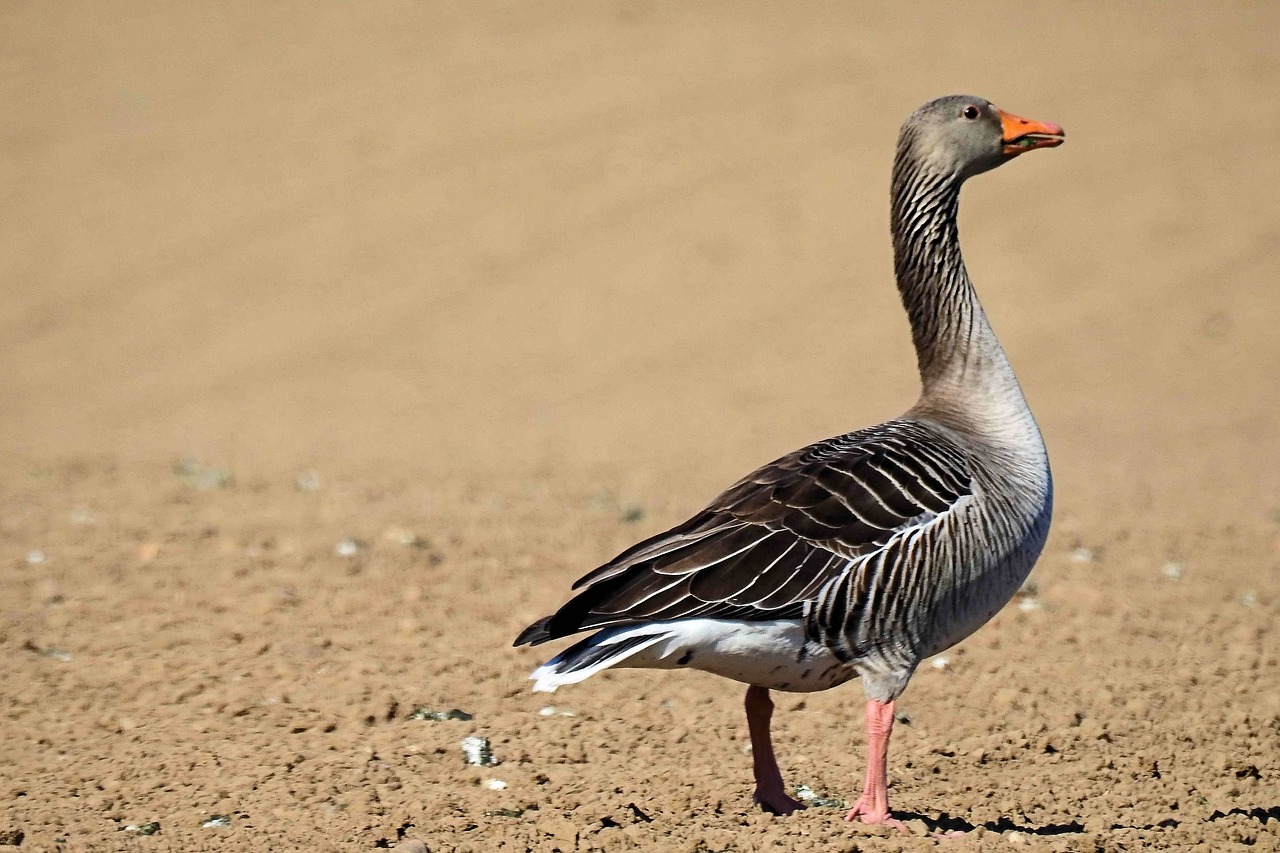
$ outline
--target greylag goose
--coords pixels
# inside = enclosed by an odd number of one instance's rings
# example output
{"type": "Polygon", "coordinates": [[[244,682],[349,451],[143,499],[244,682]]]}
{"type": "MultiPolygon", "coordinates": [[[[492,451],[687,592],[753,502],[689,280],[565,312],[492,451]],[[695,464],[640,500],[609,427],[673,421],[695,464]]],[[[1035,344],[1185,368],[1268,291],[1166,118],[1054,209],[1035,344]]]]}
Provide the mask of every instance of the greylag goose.
{"type": "Polygon", "coordinates": [[[958,244],[957,207],[963,182],[1033,149],[1057,146],[1065,140],[1061,126],[1012,116],[979,97],[949,96],[925,104],[909,117],[900,131],[892,175],[892,232],[897,283],[912,331],[922,387],[919,401],[900,418],[806,446],[744,477],[686,522],[637,544],[576,582],[576,593],[559,610],[524,629],[514,645],[539,644],[591,629],[596,631],[533,671],[534,690],[551,691],[611,667],[698,669],[747,684],[745,708],[752,747],[756,802],[767,811],[786,815],[802,807],[785,789],[771,743],[772,691],[824,691],[858,676],[866,694],[868,761],[863,791],[845,818],[896,825],[887,797],[887,754],[896,701],[921,661],[965,639],[1008,603],[1038,558],[1049,529],[1052,505],[1051,471],[1040,432],[968,277],[958,244]]]}

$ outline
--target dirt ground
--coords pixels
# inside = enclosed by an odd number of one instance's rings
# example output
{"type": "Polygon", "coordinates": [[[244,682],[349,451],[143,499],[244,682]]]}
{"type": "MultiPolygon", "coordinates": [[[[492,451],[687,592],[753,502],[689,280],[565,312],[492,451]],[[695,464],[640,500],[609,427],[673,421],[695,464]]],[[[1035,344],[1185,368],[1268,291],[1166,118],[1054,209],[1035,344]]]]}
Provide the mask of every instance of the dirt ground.
{"type": "MultiPolygon", "coordinates": [[[[43,851],[359,850],[560,851],[1280,850],[1280,185],[1280,5],[1259,3],[697,4],[647,2],[458,4],[5,2],[0,18],[0,840],[43,851]],[[702,675],[615,672],[550,696],[529,694],[524,677],[549,652],[509,647],[518,630],[562,601],[572,580],[632,542],[684,518],[745,471],[805,443],[894,416],[915,399],[914,359],[891,277],[886,195],[894,133],[908,112],[927,98],[959,90],[1067,127],[1068,143],[973,181],[961,206],[966,260],[1046,435],[1057,483],[1056,524],[1030,593],[913,680],[890,754],[891,797],[911,821],[907,835],[848,825],[834,806],[776,819],[753,809],[740,686],[702,675]],[[465,765],[460,741],[487,736],[500,765],[465,765]],[[472,720],[421,720],[420,709],[467,711],[472,720]],[[969,830],[958,840],[934,841],[932,829],[969,830]]],[[[856,683],[821,695],[779,697],[774,733],[786,780],[836,800],[855,798],[863,769],[862,693],[856,683]]]]}

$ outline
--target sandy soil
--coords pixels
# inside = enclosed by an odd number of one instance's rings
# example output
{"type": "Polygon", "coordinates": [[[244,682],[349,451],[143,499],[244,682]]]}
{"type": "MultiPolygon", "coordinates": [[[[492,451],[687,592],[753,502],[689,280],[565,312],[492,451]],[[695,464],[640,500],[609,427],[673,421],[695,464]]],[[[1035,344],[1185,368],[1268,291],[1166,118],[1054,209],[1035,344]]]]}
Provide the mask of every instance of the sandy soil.
{"type": "MultiPolygon", "coordinates": [[[[0,455],[0,837],[30,850],[422,850],[761,850],[1280,850],[1280,289],[1280,54],[1277,4],[718,4],[387,4],[359,11],[297,3],[135,4],[0,5],[0,455]],[[967,260],[1049,442],[1059,492],[1054,534],[1034,578],[1039,590],[915,678],[890,755],[894,804],[914,819],[907,836],[850,826],[833,807],[776,820],[753,810],[739,686],[696,674],[609,673],[549,698],[528,693],[523,678],[543,654],[508,647],[517,630],[561,601],[572,580],[638,538],[682,519],[742,472],[804,443],[893,416],[914,399],[914,361],[890,276],[886,194],[895,128],[920,101],[951,91],[977,92],[1016,112],[1064,124],[1070,141],[972,183],[961,213],[967,260]],[[459,741],[486,735],[501,765],[466,766],[459,741]],[[468,711],[471,721],[413,719],[422,708],[468,711]],[[923,832],[970,829],[967,838],[938,843],[923,832]]],[[[835,799],[854,797],[863,767],[862,696],[856,684],[818,696],[780,697],[775,736],[787,779],[835,799]]]]}

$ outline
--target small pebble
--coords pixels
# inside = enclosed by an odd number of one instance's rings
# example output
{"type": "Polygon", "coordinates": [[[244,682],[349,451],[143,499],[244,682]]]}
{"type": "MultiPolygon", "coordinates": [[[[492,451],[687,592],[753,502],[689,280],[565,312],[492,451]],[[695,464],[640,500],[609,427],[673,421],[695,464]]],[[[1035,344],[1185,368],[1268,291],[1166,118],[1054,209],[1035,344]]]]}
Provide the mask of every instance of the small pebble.
{"type": "Polygon", "coordinates": [[[1245,591],[1242,595],[1240,601],[1243,606],[1251,608],[1257,606],[1257,593],[1251,589],[1245,591]]]}
{"type": "Polygon", "coordinates": [[[139,834],[148,836],[153,835],[160,831],[161,827],[159,822],[154,821],[139,825],[130,824],[123,827],[123,831],[134,832],[139,834]]]}
{"type": "Polygon", "coordinates": [[[1091,549],[1083,547],[1078,547],[1070,552],[1069,558],[1072,562],[1083,563],[1093,562],[1094,554],[1091,549]]]}
{"type": "Polygon", "coordinates": [[[943,670],[949,667],[950,663],[949,658],[942,656],[938,656],[931,661],[931,665],[934,669],[943,670]]]}
{"type": "Polygon", "coordinates": [[[344,557],[353,557],[359,553],[361,546],[359,542],[352,538],[345,538],[335,545],[335,554],[344,557]]]}
{"type": "Polygon", "coordinates": [[[1169,562],[1164,565],[1162,569],[1162,574],[1166,577],[1173,580],[1181,579],[1183,572],[1182,566],[1178,563],[1174,562],[1169,562]]]}
{"type": "Polygon", "coordinates": [[[1032,612],[1040,609],[1044,606],[1038,599],[1031,597],[1027,597],[1019,600],[1018,607],[1021,612],[1032,612]]]}
{"type": "Polygon", "coordinates": [[[322,487],[322,481],[318,472],[313,469],[309,469],[298,474],[295,481],[298,490],[304,492],[314,492],[319,491],[322,487]]]}
{"type": "Polygon", "coordinates": [[[477,766],[496,766],[501,762],[493,755],[488,738],[477,736],[470,736],[460,741],[466,763],[477,766]]]}
{"type": "Polygon", "coordinates": [[[37,565],[45,563],[47,559],[45,552],[37,549],[29,551],[26,557],[26,562],[31,565],[37,565]]]}
{"type": "Polygon", "coordinates": [[[801,784],[796,787],[795,792],[797,798],[811,807],[822,808],[843,808],[848,804],[844,801],[839,799],[819,796],[811,787],[801,784]]]}
{"type": "Polygon", "coordinates": [[[556,708],[553,706],[545,706],[538,711],[539,715],[546,717],[553,716],[556,712],[556,708]]]}
{"type": "Polygon", "coordinates": [[[490,790],[505,790],[508,786],[507,782],[499,779],[489,779],[484,782],[484,787],[490,790]]]}
{"type": "Polygon", "coordinates": [[[213,828],[223,828],[230,827],[232,822],[229,816],[225,815],[213,815],[201,824],[202,828],[208,829],[213,828]]]}

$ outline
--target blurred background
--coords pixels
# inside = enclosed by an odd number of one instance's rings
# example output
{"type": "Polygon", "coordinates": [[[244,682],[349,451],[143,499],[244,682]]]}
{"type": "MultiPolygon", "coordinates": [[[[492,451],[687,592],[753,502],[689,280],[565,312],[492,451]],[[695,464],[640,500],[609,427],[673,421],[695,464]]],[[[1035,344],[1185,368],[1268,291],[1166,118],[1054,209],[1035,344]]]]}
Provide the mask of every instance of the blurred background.
{"type": "Polygon", "coordinates": [[[1,10],[0,275],[0,452],[13,461],[107,453],[129,465],[194,453],[250,471],[309,467],[442,478],[606,477],[638,489],[691,476],[704,497],[747,469],[804,443],[893,416],[915,400],[914,363],[891,275],[886,189],[897,126],[918,103],[945,92],[979,93],[1011,111],[1065,125],[1069,143],[971,183],[961,209],[966,260],[1047,436],[1063,499],[1232,511],[1277,494],[1280,229],[1279,9],[1271,4],[808,4],[624,2],[580,4],[5,4],[1,10]]]}

